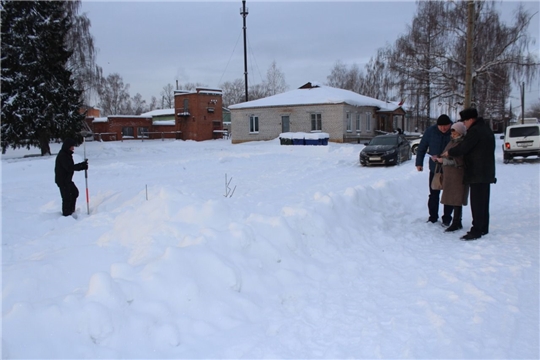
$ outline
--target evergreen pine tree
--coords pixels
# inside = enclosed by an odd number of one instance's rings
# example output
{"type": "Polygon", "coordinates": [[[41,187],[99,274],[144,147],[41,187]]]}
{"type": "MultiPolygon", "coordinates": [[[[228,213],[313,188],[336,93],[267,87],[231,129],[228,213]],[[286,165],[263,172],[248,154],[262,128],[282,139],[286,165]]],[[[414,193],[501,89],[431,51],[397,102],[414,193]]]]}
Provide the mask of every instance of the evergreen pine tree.
{"type": "Polygon", "coordinates": [[[75,89],[70,71],[65,66],[71,54],[65,47],[65,38],[71,24],[66,7],[66,1],[20,1],[2,0],[1,49],[2,54],[1,61],[2,100],[1,111],[2,152],[9,146],[13,148],[34,146],[41,148],[42,154],[50,153],[49,144],[50,140],[59,140],[69,137],[79,138],[78,134],[82,127],[84,115],[80,114],[80,91],[75,89]]]}

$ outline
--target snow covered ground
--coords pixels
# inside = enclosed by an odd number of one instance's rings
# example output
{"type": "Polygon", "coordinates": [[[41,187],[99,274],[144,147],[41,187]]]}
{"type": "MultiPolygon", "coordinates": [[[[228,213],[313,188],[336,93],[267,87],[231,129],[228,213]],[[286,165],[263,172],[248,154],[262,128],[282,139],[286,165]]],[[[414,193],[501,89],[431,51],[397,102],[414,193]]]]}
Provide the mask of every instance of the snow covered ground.
{"type": "MultiPolygon", "coordinates": [[[[40,150],[9,150],[2,158],[2,358],[453,358],[539,358],[539,230],[540,224],[539,161],[504,165],[502,159],[501,140],[497,140],[497,184],[492,187],[490,235],[467,243],[458,239],[471,225],[470,207],[464,209],[464,230],[453,234],[445,233],[440,225],[427,223],[428,172],[417,173],[412,160],[397,167],[359,167],[358,155],[363,145],[331,143],[327,146],[279,146],[279,140],[232,145],[226,140],[199,142],[163,141],[88,142],[86,148],[89,165],[90,216],[86,208],[84,171],[73,177],[80,191],[78,218],[60,216],[61,198],[54,181],[54,157],[22,157],[40,150]]],[[[83,146],[75,149],[75,161],[83,159],[83,146]]],[[[52,145],[53,154],[58,152],[60,144],[52,145]]]]}

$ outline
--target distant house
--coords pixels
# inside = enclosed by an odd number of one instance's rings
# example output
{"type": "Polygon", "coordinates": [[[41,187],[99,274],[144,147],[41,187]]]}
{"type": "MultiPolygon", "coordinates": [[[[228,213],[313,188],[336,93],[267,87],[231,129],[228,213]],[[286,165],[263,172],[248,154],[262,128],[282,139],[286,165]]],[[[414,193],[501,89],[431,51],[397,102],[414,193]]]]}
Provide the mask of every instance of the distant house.
{"type": "Polygon", "coordinates": [[[329,87],[315,83],[309,82],[297,89],[265,98],[229,106],[233,126],[231,137],[233,143],[239,143],[257,140],[269,140],[277,138],[281,132],[325,132],[329,134],[329,140],[335,142],[358,142],[362,139],[369,139],[381,131],[391,132],[398,129],[405,131],[413,131],[413,126],[405,116],[406,112],[400,104],[387,102],[361,95],[351,91],[329,87]]]}
{"type": "Polygon", "coordinates": [[[96,139],[106,141],[133,139],[149,139],[170,138],[200,141],[221,138],[227,132],[223,130],[222,107],[222,91],[218,89],[198,88],[194,91],[175,91],[175,108],[154,110],[140,115],[111,115],[107,117],[87,117],[86,120],[96,139]]]}

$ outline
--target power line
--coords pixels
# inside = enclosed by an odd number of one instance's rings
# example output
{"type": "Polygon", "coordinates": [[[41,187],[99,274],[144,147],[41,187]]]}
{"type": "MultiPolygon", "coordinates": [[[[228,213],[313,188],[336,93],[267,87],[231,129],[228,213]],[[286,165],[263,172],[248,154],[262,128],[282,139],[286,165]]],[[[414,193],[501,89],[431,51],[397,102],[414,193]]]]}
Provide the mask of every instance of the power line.
{"type": "MultiPolygon", "coordinates": [[[[253,59],[254,64],[255,62],[255,66],[259,74],[262,83],[263,80],[260,69],[256,60],[256,58],[254,54],[253,47],[250,42],[248,36],[248,48],[251,54],[251,56],[253,59]]],[[[252,68],[253,70],[253,66],[252,64],[252,68]]]]}
{"type": "Polygon", "coordinates": [[[236,48],[241,35],[242,35],[242,32],[240,32],[238,36],[237,40],[233,49],[233,51],[230,56],[228,62],[218,83],[218,86],[220,86],[221,82],[226,71],[234,54],[236,48]]]}

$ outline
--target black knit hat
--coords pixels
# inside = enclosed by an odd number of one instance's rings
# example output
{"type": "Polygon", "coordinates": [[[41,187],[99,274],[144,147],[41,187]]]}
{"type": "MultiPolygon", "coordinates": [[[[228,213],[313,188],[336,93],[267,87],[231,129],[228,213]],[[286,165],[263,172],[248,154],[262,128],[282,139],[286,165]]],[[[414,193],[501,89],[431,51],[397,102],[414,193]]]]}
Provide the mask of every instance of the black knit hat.
{"type": "Polygon", "coordinates": [[[64,146],[68,148],[69,148],[73,146],[75,147],[78,146],[78,145],[75,139],[71,138],[66,138],[63,143],[63,147],[64,146]]]}
{"type": "Polygon", "coordinates": [[[445,114],[443,114],[439,116],[437,120],[437,125],[448,125],[452,124],[452,122],[450,118],[445,114]]]}
{"type": "Polygon", "coordinates": [[[467,120],[472,118],[476,119],[478,117],[478,113],[476,109],[474,108],[468,108],[463,110],[459,113],[460,115],[461,121],[467,120]]]}

